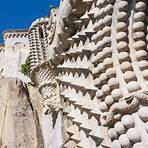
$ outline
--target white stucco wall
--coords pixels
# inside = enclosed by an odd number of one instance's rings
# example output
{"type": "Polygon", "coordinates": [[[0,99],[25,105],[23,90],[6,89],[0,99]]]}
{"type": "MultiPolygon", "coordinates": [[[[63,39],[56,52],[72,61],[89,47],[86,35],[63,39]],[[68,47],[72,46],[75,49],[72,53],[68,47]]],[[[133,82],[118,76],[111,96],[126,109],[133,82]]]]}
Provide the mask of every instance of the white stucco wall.
{"type": "Polygon", "coordinates": [[[8,77],[16,77],[26,82],[30,81],[30,79],[22,74],[20,71],[21,69],[21,64],[25,63],[25,61],[27,57],[29,54],[29,41],[28,37],[22,37],[18,36],[20,37],[14,37],[6,38],[4,44],[5,42],[5,51],[0,53],[0,68],[1,76],[8,77]]]}
{"type": "Polygon", "coordinates": [[[62,148],[63,141],[62,132],[62,113],[60,112],[56,114],[55,112],[51,112],[51,113],[47,115],[43,115],[43,120],[42,124],[43,123],[42,127],[44,142],[44,148],[62,148]]]}

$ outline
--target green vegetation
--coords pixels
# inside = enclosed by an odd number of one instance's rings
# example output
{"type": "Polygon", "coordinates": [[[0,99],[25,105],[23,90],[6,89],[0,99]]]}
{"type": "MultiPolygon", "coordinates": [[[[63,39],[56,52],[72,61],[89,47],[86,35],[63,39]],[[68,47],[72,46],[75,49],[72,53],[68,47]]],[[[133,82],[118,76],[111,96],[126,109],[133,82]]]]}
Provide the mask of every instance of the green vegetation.
{"type": "Polygon", "coordinates": [[[21,71],[24,75],[29,76],[30,76],[30,71],[31,71],[29,58],[28,57],[24,64],[21,65],[21,71]]]}

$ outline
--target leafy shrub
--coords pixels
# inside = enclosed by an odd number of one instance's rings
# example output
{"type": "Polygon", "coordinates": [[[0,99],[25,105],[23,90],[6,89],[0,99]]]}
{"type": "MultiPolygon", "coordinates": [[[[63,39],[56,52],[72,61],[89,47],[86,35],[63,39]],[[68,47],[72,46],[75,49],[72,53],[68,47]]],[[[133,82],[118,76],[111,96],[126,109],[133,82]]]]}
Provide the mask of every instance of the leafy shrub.
{"type": "Polygon", "coordinates": [[[29,59],[28,57],[25,63],[21,65],[21,73],[22,73],[27,76],[30,76],[30,71],[31,71],[29,59]]]}

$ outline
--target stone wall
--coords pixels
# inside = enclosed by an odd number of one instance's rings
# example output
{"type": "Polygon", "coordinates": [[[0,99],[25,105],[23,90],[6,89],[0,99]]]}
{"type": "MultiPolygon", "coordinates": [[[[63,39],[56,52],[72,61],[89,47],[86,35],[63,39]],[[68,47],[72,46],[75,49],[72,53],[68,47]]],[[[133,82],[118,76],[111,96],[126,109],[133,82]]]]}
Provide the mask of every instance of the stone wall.
{"type": "Polygon", "coordinates": [[[5,113],[6,107],[2,105],[2,122],[0,122],[2,131],[1,142],[2,146],[14,147],[24,138],[28,138],[27,142],[23,142],[19,147],[71,148],[122,148],[148,148],[148,93],[147,89],[148,85],[148,73],[147,44],[148,40],[147,35],[148,12],[147,8],[148,4],[147,0],[65,0],[61,1],[59,9],[53,9],[48,17],[38,19],[32,23],[27,35],[22,32],[6,32],[4,36],[5,40],[5,52],[1,52],[1,73],[5,76],[18,77],[19,73],[20,61],[24,61],[28,53],[29,55],[31,69],[30,78],[33,81],[26,86],[30,97],[23,91],[24,87],[20,81],[16,80],[16,84],[12,86],[15,82],[14,80],[7,81],[0,87],[0,91],[9,92],[12,97],[14,96],[15,100],[10,99],[9,93],[0,94],[4,102],[10,100],[11,104],[7,102],[9,106],[7,110],[8,114],[5,113]],[[19,129],[22,130],[22,135],[14,140],[18,141],[15,144],[12,137],[17,137],[18,133],[14,133],[19,129]],[[18,40],[26,44],[26,48],[22,48],[21,44],[18,44],[18,40]],[[11,134],[7,136],[7,130],[12,130],[11,134]],[[20,118],[15,114],[17,112],[21,114],[20,118]],[[18,121],[15,127],[15,120],[22,122],[20,125],[18,121]],[[18,51],[24,55],[22,59],[18,51]],[[17,42],[16,46],[12,45],[17,42]],[[18,98],[22,98],[18,102],[18,98]],[[11,124],[8,123],[11,119],[11,124]],[[17,110],[21,108],[20,112],[17,110]],[[17,90],[14,94],[15,89],[17,90]]]}
{"type": "Polygon", "coordinates": [[[4,41],[4,51],[3,49],[0,53],[0,75],[4,77],[16,77],[24,81],[29,82],[30,80],[28,77],[24,76],[21,72],[21,65],[24,64],[28,56],[30,51],[28,35],[28,30],[8,30],[3,33],[4,41]]]}
{"type": "Polygon", "coordinates": [[[24,83],[19,80],[15,78],[3,78],[5,79],[0,79],[0,147],[3,148],[30,148],[28,147],[35,148],[43,148],[44,146],[43,138],[40,121],[41,120],[40,111],[40,106],[42,106],[39,101],[40,101],[40,98],[37,92],[34,88],[30,86],[28,91],[27,87],[24,83]],[[29,90],[30,91],[34,92],[36,91],[35,95],[29,94],[29,90]]]}
{"type": "MultiPolygon", "coordinates": [[[[46,98],[52,102],[48,104],[49,110],[53,110],[58,112],[62,112],[62,118],[61,122],[63,127],[63,143],[62,147],[68,148],[79,147],[87,148],[96,147],[110,147],[114,148],[127,147],[147,147],[147,108],[146,106],[148,98],[147,93],[147,67],[148,69],[147,52],[147,1],[143,0],[135,0],[131,1],[125,0],[64,0],[66,1],[61,1],[59,10],[57,14],[55,33],[52,41],[48,46],[47,53],[53,52],[47,55],[49,61],[46,60],[47,65],[49,64],[48,72],[41,77],[41,69],[47,69],[40,65],[33,71],[32,78],[47,90],[46,94],[45,91],[41,94],[44,96],[52,90],[51,84],[51,79],[47,79],[46,79],[46,75],[53,73],[54,77],[53,78],[57,83],[56,87],[59,87],[59,91],[57,91],[57,101],[60,94],[60,99],[61,107],[56,110],[58,108],[51,108],[51,104],[55,101],[48,94],[46,98]],[[56,76],[52,70],[57,71],[56,76]],[[40,80],[42,80],[45,78],[44,82],[40,80]]],[[[50,111],[48,115],[52,115],[50,111]]]]}

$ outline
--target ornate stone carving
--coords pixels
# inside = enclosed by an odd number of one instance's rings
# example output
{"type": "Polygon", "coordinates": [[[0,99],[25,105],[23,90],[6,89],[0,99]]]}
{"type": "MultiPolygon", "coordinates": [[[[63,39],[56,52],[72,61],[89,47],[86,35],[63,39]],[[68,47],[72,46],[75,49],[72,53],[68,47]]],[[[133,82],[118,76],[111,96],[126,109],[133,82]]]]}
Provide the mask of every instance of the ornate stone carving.
{"type": "Polygon", "coordinates": [[[132,112],[137,110],[137,109],[140,105],[140,103],[146,103],[147,105],[148,101],[148,92],[146,91],[142,93],[141,92],[137,92],[130,96],[116,103],[111,106],[109,111],[108,113],[106,112],[101,115],[100,120],[100,121],[102,125],[106,125],[110,126],[111,125],[115,122],[120,119],[123,114],[127,114],[132,113],[132,112]]]}
{"type": "Polygon", "coordinates": [[[51,12],[48,25],[47,27],[48,31],[48,44],[51,44],[55,33],[56,28],[56,24],[57,18],[56,16],[58,9],[52,9],[51,12]]]}
{"type": "Polygon", "coordinates": [[[38,85],[38,89],[41,94],[43,95],[43,104],[45,108],[45,113],[48,113],[53,110],[56,111],[58,111],[61,107],[60,95],[58,94],[60,93],[58,84],[56,80],[57,74],[57,73],[54,67],[47,61],[44,62],[40,64],[32,70],[31,74],[31,78],[33,82],[37,85],[38,85]]]}
{"type": "MultiPolygon", "coordinates": [[[[61,108],[64,120],[64,133],[65,139],[63,147],[68,147],[72,144],[76,147],[85,147],[89,148],[94,147],[110,147],[115,148],[126,147],[130,148],[143,147],[147,147],[147,141],[144,137],[148,137],[147,132],[147,127],[148,117],[146,111],[147,111],[148,95],[147,89],[148,85],[147,80],[148,80],[147,39],[147,2],[144,0],[135,0],[131,1],[125,0],[80,0],[70,1],[61,1],[61,10],[59,13],[60,18],[51,17],[49,23],[48,41],[49,49],[54,47],[55,54],[51,61],[51,65],[47,61],[47,67],[41,65],[39,51],[34,58],[35,65],[39,65],[34,70],[34,76],[39,86],[39,90],[43,95],[45,104],[55,110],[61,108]],[[52,43],[53,35],[57,40],[57,42],[52,43]],[[58,62],[57,63],[56,58],[63,59],[58,62]],[[59,91],[60,97],[55,93],[59,91]],[[139,130],[141,126],[143,133],[139,130]],[[55,26],[62,26],[57,29],[55,26]],[[56,65],[54,68],[51,66],[56,65]]],[[[51,16],[55,14],[52,12],[51,16]]]]}
{"type": "Polygon", "coordinates": [[[51,63],[50,61],[47,61],[47,47],[49,43],[50,45],[53,39],[56,25],[56,17],[57,9],[53,9],[49,18],[42,18],[35,21],[30,28],[29,37],[30,41],[30,45],[31,49],[30,52],[31,70],[32,68],[31,74],[31,78],[32,80],[38,87],[39,92],[43,95],[43,103],[45,111],[46,114],[52,110],[58,111],[61,106],[60,98],[59,93],[58,83],[56,81],[57,72],[56,72],[55,68],[51,63]]]}

